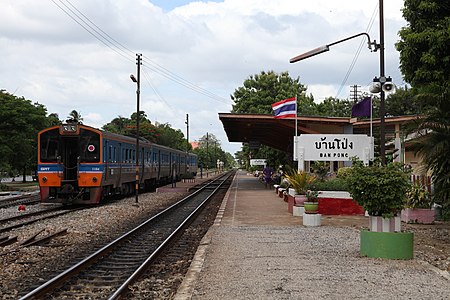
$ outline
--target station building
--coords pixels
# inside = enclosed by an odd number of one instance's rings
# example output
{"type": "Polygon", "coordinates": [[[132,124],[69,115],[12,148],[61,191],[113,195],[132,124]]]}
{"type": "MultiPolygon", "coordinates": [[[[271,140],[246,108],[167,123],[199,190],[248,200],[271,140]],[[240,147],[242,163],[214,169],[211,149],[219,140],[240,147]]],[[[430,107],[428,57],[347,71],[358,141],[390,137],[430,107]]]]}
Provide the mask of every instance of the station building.
{"type": "MultiPolygon", "coordinates": [[[[223,124],[224,129],[227,135],[229,142],[238,142],[247,143],[252,147],[256,148],[260,145],[266,145],[285,152],[293,158],[294,148],[295,125],[296,123],[295,117],[290,118],[276,119],[273,115],[263,114],[251,114],[219,113],[219,118],[223,124]]],[[[371,122],[373,133],[378,133],[380,129],[380,119],[373,119],[372,121],[365,119],[338,117],[315,117],[297,116],[297,135],[312,134],[346,134],[350,135],[363,134],[369,136],[371,131],[371,122]]],[[[419,174],[418,166],[421,162],[420,157],[416,156],[409,148],[409,139],[406,135],[405,130],[405,126],[412,123],[418,119],[418,116],[385,117],[385,129],[386,153],[393,153],[394,161],[400,162],[409,165],[413,168],[413,173],[419,174]]],[[[347,164],[343,161],[334,161],[330,164],[331,172],[347,164]]],[[[304,169],[309,170],[309,162],[305,161],[304,169]]]]}

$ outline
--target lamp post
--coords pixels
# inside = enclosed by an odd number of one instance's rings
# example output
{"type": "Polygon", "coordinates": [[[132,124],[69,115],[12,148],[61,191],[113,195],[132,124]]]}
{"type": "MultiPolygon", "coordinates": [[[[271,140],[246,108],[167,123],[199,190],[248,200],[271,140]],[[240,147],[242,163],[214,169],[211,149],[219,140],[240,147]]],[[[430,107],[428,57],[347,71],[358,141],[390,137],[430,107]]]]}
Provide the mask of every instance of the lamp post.
{"type": "Polygon", "coordinates": [[[135,195],[135,202],[138,203],[139,187],[139,157],[140,153],[139,148],[139,134],[140,104],[140,69],[142,54],[136,54],[137,74],[137,80],[136,78],[132,73],[130,76],[131,80],[135,83],[137,84],[136,94],[137,98],[137,106],[136,110],[137,114],[136,119],[136,172],[135,195]]]}
{"type": "Polygon", "coordinates": [[[329,47],[337,44],[354,38],[362,35],[366,35],[368,39],[368,46],[371,51],[374,52],[380,49],[380,56],[379,60],[380,68],[380,77],[373,80],[380,83],[380,151],[380,155],[382,164],[386,165],[385,150],[385,89],[383,89],[383,85],[388,81],[385,76],[384,42],[384,27],[383,0],[379,0],[379,19],[380,43],[377,44],[375,40],[372,43],[370,37],[367,33],[360,33],[352,36],[327,45],[322,46],[307,52],[299,55],[290,59],[290,63],[294,63],[307,58],[329,51],[329,47]]]}
{"type": "Polygon", "coordinates": [[[385,80],[385,72],[384,41],[384,25],[383,0],[379,0],[379,22],[380,42],[379,46],[380,52],[380,82],[381,86],[380,97],[380,153],[382,166],[386,164],[385,151],[385,93],[383,88],[384,80],[382,81],[383,77],[385,80]]]}
{"type": "Polygon", "coordinates": [[[206,172],[206,176],[208,179],[208,171],[209,167],[208,169],[209,161],[209,134],[207,131],[206,138],[207,153],[206,172]]]}

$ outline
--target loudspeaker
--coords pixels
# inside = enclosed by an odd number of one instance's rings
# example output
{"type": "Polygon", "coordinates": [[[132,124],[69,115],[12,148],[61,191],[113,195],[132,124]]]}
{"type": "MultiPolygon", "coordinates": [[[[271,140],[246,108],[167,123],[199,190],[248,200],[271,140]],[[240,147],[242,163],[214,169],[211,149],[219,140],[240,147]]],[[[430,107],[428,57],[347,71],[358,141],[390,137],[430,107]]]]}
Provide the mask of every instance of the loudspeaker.
{"type": "Polygon", "coordinates": [[[384,92],[391,92],[395,90],[395,86],[394,84],[390,82],[387,82],[383,84],[382,88],[384,92]]]}
{"type": "Polygon", "coordinates": [[[381,86],[380,82],[373,82],[369,89],[370,92],[373,93],[379,93],[381,90],[381,86]]]}

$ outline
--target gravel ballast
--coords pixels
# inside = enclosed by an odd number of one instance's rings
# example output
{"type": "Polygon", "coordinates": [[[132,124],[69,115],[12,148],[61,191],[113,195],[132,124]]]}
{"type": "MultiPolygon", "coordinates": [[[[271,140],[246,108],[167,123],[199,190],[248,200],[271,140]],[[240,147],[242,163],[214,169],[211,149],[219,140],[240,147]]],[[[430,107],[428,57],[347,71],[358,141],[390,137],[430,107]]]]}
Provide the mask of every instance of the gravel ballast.
{"type": "Polygon", "coordinates": [[[325,226],[308,228],[304,227],[253,226],[243,227],[217,226],[212,229],[211,238],[204,260],[202,270],[198,275],[191,299],[369,299],[450,299],[450,281],[448,275],[419,260],[386,260],[361,257],[359,253],[359,229],[325,226]]]}

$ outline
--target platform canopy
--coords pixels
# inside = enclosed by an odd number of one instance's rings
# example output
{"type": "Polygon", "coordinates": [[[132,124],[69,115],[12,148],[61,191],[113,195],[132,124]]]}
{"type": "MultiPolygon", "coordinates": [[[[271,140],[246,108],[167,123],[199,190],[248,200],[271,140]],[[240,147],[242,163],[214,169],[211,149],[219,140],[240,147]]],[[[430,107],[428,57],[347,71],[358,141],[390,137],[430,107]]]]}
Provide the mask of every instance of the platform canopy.
{"type": "MultiPolygon", "coordinates": [[[[295,134],[295,118],[275,119],[273,115],[253,114],[245,114],[219,113],[219,118],[223,124],[226,133],[228,137],[229,142],[236,142],[249,143],[250,147],[257,147],[263,144],[279,150],[291,153],[293,152],[293,137],[295,134]]],[[[350,125],[350,118],[303,117],[298,117],[298,134],[307,134],[334,133],[343,131],[343,127],[350,125]]]]}
{"type": "MultiPolygon", "coordinates": [[[[289,153],[293,153],[293,138],[295,134],[295,118],[276,119],[273,115],[261,114],[247,114],[219,113],[219,119],[221,120],[229,142],[237,142],[248,143],[250,147],[258,148],[261,145],[266,145],[279,150],[289,153]]],[[[359,120],[355,118],[321,117],[307,117],[299,116],[297,119],[297,124],[298,135],[305,134],[347,134],[352,133],[369,134],[370,122],[367,120],[359,120]]],[[[417,116],[386,117],[386,134],[394,136],[396,126],[410,122],[418,118],[417,116]]],[[[373,119],[373,127],[379,126],[379,119],[373,119]]]]}

